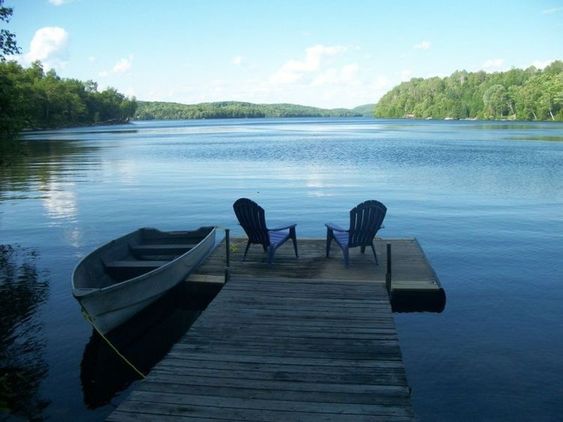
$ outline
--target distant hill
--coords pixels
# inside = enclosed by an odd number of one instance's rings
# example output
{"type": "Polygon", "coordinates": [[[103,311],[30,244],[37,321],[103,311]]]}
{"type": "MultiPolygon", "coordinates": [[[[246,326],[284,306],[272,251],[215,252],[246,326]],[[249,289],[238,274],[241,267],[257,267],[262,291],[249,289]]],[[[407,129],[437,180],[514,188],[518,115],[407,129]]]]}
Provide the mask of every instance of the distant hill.
{"type": "Polygon", "coordinates": [[[351,110],[352,111],[366,117],[373,117],[374,115],[375,108],[376,104],[364,104],[366,105],[361,105],[356,107],[351,110]]]}
{"type": "Polygon", "coordinates": [[[467,119],[538,120],[563,120],[563,61],[555,61],[542,70],[532,67],[492,73],[457,71],[448,77],[434,77],[426,79],[414,78],[395,87],[381,98],[375,108],[375,116],[385,118],[467,119]]]}
{"type": "Polygon", "coordinates": [[[326,109],[290,104],[258,104],[234,101],[202,103],[190,105],[171,102],[157,102],[137,101],[137,108],[134,119],[141,120],[167,120],[227,118],[253,118],[276,117],[358,117],[363,116],[363,112],[343,108],[333,109],[326,109]]]}

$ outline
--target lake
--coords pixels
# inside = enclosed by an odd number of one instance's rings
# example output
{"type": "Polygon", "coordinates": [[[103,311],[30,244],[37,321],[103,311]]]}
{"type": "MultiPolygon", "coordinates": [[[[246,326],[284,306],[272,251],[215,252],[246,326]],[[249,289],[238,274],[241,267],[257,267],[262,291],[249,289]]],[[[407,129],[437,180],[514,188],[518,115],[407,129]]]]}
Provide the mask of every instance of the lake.
{"type": "MultiPolygon", "coordinates": [[[[40,416],[54,420],[103,420],[126,396],[135,377],[114,358],[83,318],[70,289],[71,273],[80,258],[101,244],[144,225],[164,229],[187,229],[212,224],[231,228],[234,235],[241,235],[231,205],[239,197],[250,197],[265,207],[270,224],[297,223],[297,237],[325,237],[325,221],[346,224],[349,209],[367,199],[377,199],[389,207],[381,237],[417,237],[447,292],[447,306],[442,313],[395,313],[395,318],[415,411],[422,421],[481,420],[559,420],[563,410],[563,123],[341,119],[237,119],[223,120],[133,122],[129,125],[36,132],[24,134],[26,155],[18,157],[12,167],[0,170],[0,265],[1,340],[0,345],[0,392],[9,398],[10,407],[29,417],[40,416]]],[[[128,352],[146,371],[165,351],[147,351],[161,340],[165,349],[188,328],[205,304],[172,298],[146,315],[155,329],[138,331],[137,346],[128,352]]]]}

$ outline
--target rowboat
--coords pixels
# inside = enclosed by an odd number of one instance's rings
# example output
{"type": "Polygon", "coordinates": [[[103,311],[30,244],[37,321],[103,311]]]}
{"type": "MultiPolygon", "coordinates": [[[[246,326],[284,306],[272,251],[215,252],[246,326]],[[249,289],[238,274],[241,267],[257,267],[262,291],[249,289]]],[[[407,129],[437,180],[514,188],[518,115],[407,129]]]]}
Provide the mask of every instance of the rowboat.
{"type": "Polygon", "coordinates": [[[183,231],[165,232],[150,228],[142,228],[112,241],[95,250],[81,260],[73,271],[72,286],[73,294],[85,311],[87,316],[98,330],[105,334],[129,319],[141,310],[156,300],[187,277],[215,248],[216,227],[202,227],[193,231],[183,231]]]}

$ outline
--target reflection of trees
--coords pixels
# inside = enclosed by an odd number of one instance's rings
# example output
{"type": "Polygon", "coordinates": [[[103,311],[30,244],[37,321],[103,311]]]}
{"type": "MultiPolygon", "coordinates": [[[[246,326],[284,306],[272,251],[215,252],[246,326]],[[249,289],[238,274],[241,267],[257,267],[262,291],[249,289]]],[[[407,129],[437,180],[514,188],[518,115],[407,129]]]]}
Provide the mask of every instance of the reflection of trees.
{"type": "Polygon", "coordinates": [[[42,410],[48,403],[38,396],[38,391],[41,380],[46,376],[48,368],[43,356],[46,341],[41,335],[42,325],[35,314],[48,295],[48,283],[36,267],[37,253],[32,250],[26,250],[17,246],[0,245],[0,406],[1,410],[21,415],[29,419],[39,418],[42,410]]]}
{"type": "Polygon", "coordinates": [[[86,146],[79,142],[41,139],[36,141],[24,142],[16,149],[3,152],[2,160],[6,163],[0,165],[0,200],[9,192],[18,192],[18,197],[23,192],[42,190],[40,186],[48,186],[60,180],[67,170],[67,162],[76,167],[76,155],[83,154],[81,164],[85,168],[92,164],[92,159],[98,164],[98,158],[90,152],[98,147],[86,146]]]}

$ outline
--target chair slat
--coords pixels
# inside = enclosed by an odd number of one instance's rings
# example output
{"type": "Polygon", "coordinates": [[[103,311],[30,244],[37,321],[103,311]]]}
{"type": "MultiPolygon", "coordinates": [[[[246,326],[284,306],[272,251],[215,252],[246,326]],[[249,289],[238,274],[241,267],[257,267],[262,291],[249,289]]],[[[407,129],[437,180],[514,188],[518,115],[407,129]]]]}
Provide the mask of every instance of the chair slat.
{"type": "Polygon", "coordinates": [[[381,202],[374,200],[368,200],[358,205],[350,211],[350,224],[348,233],[335,232],[327,227],[327,256],[329,255],[330,249],[330,244],[332,239],[336,240],[337,244],[342,248],[346,267],[348,264],[348,248],[361,246],[363,252],[366,246],[371,246],[374,256],[377,263],[377,257],[375,253],[375,248],[373,244],[374,238],[381,226],[386,214],[387,208],[381,202]],[[347,235],[347,242],[343,237],[347,235]]]}

